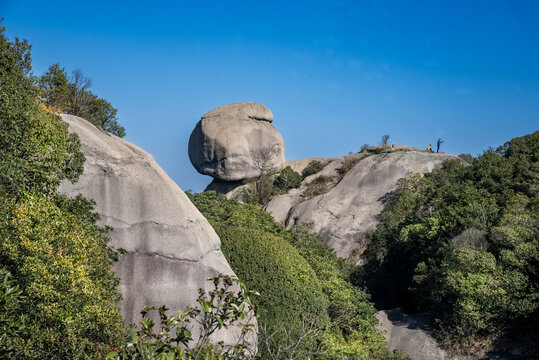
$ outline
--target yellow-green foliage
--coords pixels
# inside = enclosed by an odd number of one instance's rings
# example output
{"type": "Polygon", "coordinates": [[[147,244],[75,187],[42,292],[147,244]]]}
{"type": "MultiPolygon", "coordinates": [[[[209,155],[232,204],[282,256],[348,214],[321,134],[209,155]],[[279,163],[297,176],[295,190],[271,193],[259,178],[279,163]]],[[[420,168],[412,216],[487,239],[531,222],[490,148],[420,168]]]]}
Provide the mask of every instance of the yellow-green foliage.
{"type": "Polygon", "coordinates": [[[72,359],[103,354],[111,347],[119,344],[126,332],[117,304],[119,296],[115,289],[117,282],[111,270],[114,253],[108,248],[104,230],[96,225],[97,215],[92,213],[93,204],[81,196],[71,200],[57,193],[61,180],[76,181],[83,169],[84,159],[77,136],[68,134],[66,124],[57,116],[39,109],[31,69],[30,47],[26,41],[10,41],[0,27],[0,145],[0,269],[10,276],[2,288],[17,289],[17,299],[11,298],[9,308],[0,308],[0,319],[7,324],[19,324],[20,331],[11,331],[9,335],[0,334],[0,358],[13,358],[5,354],[18,354],[18,359],[72,359]]]}
{"type": "MultiPolygon", "coordinates": [[[[329,326],[315,337],[321,344],[322,354],[312,357],[318,359],[396,359],[403,358],[390,352],[381,333],[375,328],[376,320],[372,317],[376,311],[367,294],[349,282],[348,275],[352,266],[336,256],[333,250],[323,243],[320,237],[310,233],[305,229],[297,228],[290,231],[274,221],[270,215],[255,206],[242,204],[211,191],[199,194],[189,194],[191,200],[212,224],[221,238],[223,250],[233,269],[247,286],[260,292],[260,304],[263,311],[259,325],[264,326],[265,322],[279,323],[284,315],[285,321],[296,319],[305,314],[311,313],[314,305],[327,298],[329,304],[315,316],[329,318],[329,326]]],[[[279,341],[286,346],[288,339],[276,336],[273,341],[279,341]]],[[[267,334],[263,333],[258,337],[263,340],[267,334]]],[[[306,354],[303,358],[309,358],[306,354]]]]}
{"type": "Polygon", "coordinates": [[[261,295],[259,301],[263,318],[267,321],[288,322],[302,314],[306,316],[315,316],[323,328],[326,324],[327,318],[327,301],[316,275],[308,263],[300,256],[295,248],[283,239],[253,228],[230,227],[220,231],[223,251],[235,272],[252,290],[258,291],[261,295]]]}
{"type": "Polygon", "coordinates": [[[83,156],[79,149],[79,142],[76,135],[69,135],[67,131],[67,125],[57,116],[39,109],[36,100],[37,92],[32,83],[32,79],[28,76],[31,71],[30,47],[26,41],[9,41],[4,33],[4,29],[0,27],[0,189],[10,193],[17,193],[23,191],[37,191],[51,193],[55,191],[61,180],[66,179],[73,181],[82,173],[83,156]]]}
{"type": "Polygon", "coordinates": [[[30,349],[24,358],[48,358],[54,355],[60,358],[78,358],[84,354],[103,353],[113,344],[119,342],[126,333],[116,301],[120,298],[114,289],[117,283],[111,270],[111,253],[107,246],[107,239],[96,225],[62,208],[42,194],[26,193],[16,201],[4,196],[1,203],[0,239],[0,263],[14,275],[26,298],[20,311],[28,315],[27,324],[32,335],[27,338],[25,347],[30,349]]]}

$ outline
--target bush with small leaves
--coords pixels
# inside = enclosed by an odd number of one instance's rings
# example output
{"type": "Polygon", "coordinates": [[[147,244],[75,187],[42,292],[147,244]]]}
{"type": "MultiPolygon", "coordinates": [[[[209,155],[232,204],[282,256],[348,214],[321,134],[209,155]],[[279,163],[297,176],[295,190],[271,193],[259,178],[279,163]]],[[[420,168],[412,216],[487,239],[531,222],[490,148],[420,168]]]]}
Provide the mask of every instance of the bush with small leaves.
{"type": "Polygon", "coordinates": [[[190,199],[208,219],[221,238],[224,252],[235,272],[252,288],[261,292],[259,300],[262,312],[259,324],[259,347],[264,359],[329,359],[333,360],[364,359],[397,359],[401,357],[390,352],[381,333],[375,328],[376,320],[372,317],[376,310],[369,299],[369,295],[349,282],[349,274],[353,267],[344,260],[338,258],[333,250],[323,242],[320,236],[309,233],[307,228],[296,228],[288,230],[274,221],[271,215],[255,206],[228,199],[223,195],[218,195],[213,191],[189,195],[190,199]],[[329,301],[327,308],[314,311],[308,310],[326,296],[329,301]],[[323,315],[329,317],[329,326],[321,326],[320,319],[323,315]],[[311,276],[300,275],[309,267],[314,271],[315,278],[310,270],[305,273],[311,276]],[[284,321],[277,320],[284,317],[284,321]]]}
{"type": "Polygon", "coordinates": [[[320,161],[314,160],[313,159],[302,171],[302,179],[304,179],[309,176],[319,172],[320,171],[324,168],[324,166],[320,161]]]}
{"type": "Polygon", "coordinates": [[[148,360],[230,360],[253,359],[256,350],[249,341],[249,336],[256,331],[253,319],[256,315],[256,308],[253,304],[252,299],[257,293],[249,290],[236,278],[222,274],[209,280],[213,282],[214,289],[207,293],[200,288],[197,301],[199,305],[197,308],[189,308],[178,310],[177,315],[169,316],[166,307],[146,307],[141,313],[143,317],[140,322],[140,327],[130,342],[125,345],[118,351],[111,351],[105,359],[114,360],[129,360],[133,359],[148,360]],[[212,336],[221,329],[236,330],[238,334],[235,344],[214,343],[212,336]],[[155,323],[148,315],[157,311],[159,324],[155,323]],[[193,333],[199,334],[195,339],[193,333]]]}
{"type": "Polygon", "coordinates": [[[291,189],[300,187],[301,183],[301,175],[293,170],[289,165],[282,170],[277,177],[274,182],[274,186],[283,192],[285,192],[291,189]]]}

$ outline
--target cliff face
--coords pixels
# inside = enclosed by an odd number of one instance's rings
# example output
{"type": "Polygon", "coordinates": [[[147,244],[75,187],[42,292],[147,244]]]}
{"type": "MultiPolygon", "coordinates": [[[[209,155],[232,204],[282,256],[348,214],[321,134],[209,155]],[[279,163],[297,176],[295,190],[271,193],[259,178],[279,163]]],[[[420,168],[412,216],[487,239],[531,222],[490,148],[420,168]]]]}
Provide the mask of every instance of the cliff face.
{"type": "Polygon", "coordinates": [[[101,218],[100,223],[114,228],[110,235],[112,246],[125,249],[127,253],[121,256],[115,266],[115,272],[121,280],[119,290],[123,298],[121,309],[126,322],[137,322],[144,306],[165,305],[172,311],[189,306],[195,306],[199,288],[209,288],[213,285],[205,280],[220,273],[232,275],[232,270],[220,250],[220,240],[212,228],[183,192],[156,163],[151,155],[131,143],[102,131],[83,119],[69,115],[62,115],[63,120],[69,125],[69,131],[77,133],[81,141],[81,149],[86,157],[84,172],[76,184],[64,183],[59,190],[72,196],[80,193],[86,197],[95,200],[97,204],[96,210],[101,218]]]}
{"type": "Polygon", "coordinates": [[[297,204],[290,211],[286,221],[288,227],[303,223],[312,223],[312,230],[320,234],[328,245],[334,248],[338,256],[346,258],[353,256],[356,261],[365,247],[368,234],[374,230],[379,222],[379,217],[385,204],[395,189],[398,179],[405,177],[413,173],[423,173],[432,171],[447,159],[457,158],[449,154],[439,154],[420,151],[395,151],[386,153],[375,154],[359,159],[356,165],[332,188],[328,192],[297,204]]]}
{"type": "Polygon", "coordinates": [[[321,235],[327,244],[331,246],[341,258],[350,258],[359,264],[369,236],[379,223],[382,210],[396,188],[397,181],[414,173],[423,173],[430,172],[439,167],[444,160],[459,158],[450,154],[429,152],[407,146],[397,145],[392,148],[373,147],[361,153],[352,153],[342,157],[333,159],[321,158],[290,161],[287,165],[300,172],[313,160],[326,164],[322,170],[304,179],[300,188],[291,190],[286,194],[274,197],[265,207],[266,211],[270,212],[277,221],[283,223],[289,228],[303,223],[310,224],[310,230],[321,235]]]}

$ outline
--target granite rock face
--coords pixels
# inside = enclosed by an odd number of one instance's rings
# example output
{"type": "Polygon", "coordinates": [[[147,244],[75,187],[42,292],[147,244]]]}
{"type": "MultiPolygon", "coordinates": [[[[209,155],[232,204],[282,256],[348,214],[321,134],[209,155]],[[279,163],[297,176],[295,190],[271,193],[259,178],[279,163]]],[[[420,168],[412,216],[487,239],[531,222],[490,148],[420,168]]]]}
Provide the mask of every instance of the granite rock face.
{"type": "MultiPolygon", "coordinates": [[[[384,206],[396,188],[397,180],[413,173],[422,173],[429,172],[440,166],[445,159],[458,159],[453,155],[440,153],[436,154],[423,151],[411,151],[395,151],[369,155],[361,153],[357,154],[356,163],[335,186],[331,187],[328,192],[300,203],[291,209],[286,222],[287,227],[307,223],[312,224],[312,231],[316,232],[322,236],[327,244],[335,250],[338,256],[345,258],[351,258],[361,264],[360,255],[364,251],[369,233],[375,229],[379,222],[379,217],[384,206]]],[[[331,162],[319,173],[331,171],[331,162]]],[[[306,178],[304,182],[308,182],[310,177],[320,176],[316,174],[306,178]]]]}
{"type": "Polygon", "coordinates": [[[441,349],[439,345],[430,333],[430,327],[427,320],[417,315],[407,315],[401,312],[400,309],[387,310],[379,311],[375,316],[380,322],[377,327],[383,332],[390,350],[396,350],[408,354],[412,360],[447,360],[451,358],[441,349]]]}
{"type": "Polygon", "coordinates": [[[273,115],[269,109],[261,104],[252,101],[221,106],[205,114],[197,124],[191,134],[188,149],[190,161],[199,173],[210,176],[223,181],[237,181],[259,177],[263,172],[278,171],[284,167],[284,143],[282,137],[272,124],[273,115]]]}
{"type": "Polygon", "coordinates": [[[129,142],[100,130],[82,118],[69,115],[60,115],[69,126],[69,131],[79,134],[81,149],[86,157],[83,174],[77,183],[64,182],[59,190],[71,196],[81,194],[97,202],[96,212],[101,216],[100,225],[110,225],[114,229],[109,235],[113,247],[126,249],[127,253],[120,256],[114,270],[121,281],[118,291],[123,297],[121,308],[125,321],[137,323],[144,306],[165,305],[172,311],[189,306],[195,306],[199,288],[209,289],[213,287],[206,279],[220,273],[234,275],[220,248],[220,239],[209,224],[183,192],[156,163],[151,155],[129,142]]]}
{"type": "Polygon", "coordinates": [[[298,189],[291,189],[287,194],[278,195],[274,197],[264,206],[263,210],[271,214],[274,219],[279,223],[284,224],[288,217],[291,208],[301,201],[302,192],[298,189]]]}

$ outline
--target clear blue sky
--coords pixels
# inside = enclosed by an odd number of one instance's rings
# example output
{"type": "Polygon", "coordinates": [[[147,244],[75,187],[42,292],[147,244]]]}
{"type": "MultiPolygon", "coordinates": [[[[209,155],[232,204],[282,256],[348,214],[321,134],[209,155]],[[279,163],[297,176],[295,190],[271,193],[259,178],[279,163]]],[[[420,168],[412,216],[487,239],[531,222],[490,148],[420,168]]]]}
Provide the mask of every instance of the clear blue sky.
{"type": "Polygon", "coordinates": [[[168,1],[38,1],[0,0],[0,13],[9,36],[25,37],[33,46],[34,73],[41,74],[51,63],[60,62],[69,72],[78,67],[94,81],[93,91],[118,108],[120,121],[127,129],[127,139],[153,154],[156,160],[184,190],[202,191],[211,178],[197,174],[187,157],[187,143],[191,131],[204,113],[223,104],[245,101],[256,101],[266,104],[275,114],[274,126],[284,135],[286,159],[322,156],[334,157],[358,150],[364,143],[377,144],[383,134],[390,134],[392,142],[423,147],[440,137],[445,140],[442,150],[456,154],[467,153],[477,154],[488,148],[539,129],[539,1],[168,1]]]}

